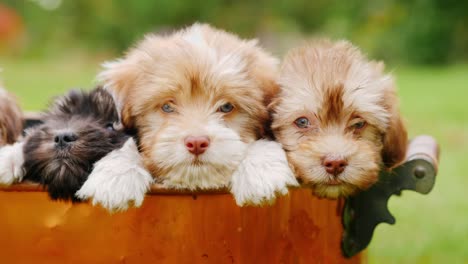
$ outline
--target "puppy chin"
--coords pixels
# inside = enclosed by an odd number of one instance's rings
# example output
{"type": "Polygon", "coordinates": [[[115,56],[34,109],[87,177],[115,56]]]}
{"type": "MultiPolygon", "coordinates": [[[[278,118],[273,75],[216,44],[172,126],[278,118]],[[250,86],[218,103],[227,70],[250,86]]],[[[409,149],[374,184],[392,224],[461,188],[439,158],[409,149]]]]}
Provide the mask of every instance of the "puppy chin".
{"type": "Polygon", "coordinates": [[[83,184],[87,178],[90,173],[79,166],[76,166],[66,161],[52,161],[47,167],[44,172],[44,183],[47,187],[48,192],[50,197],[55,200],[62,200],[66,201],[70,200],[74,202],[80,201],[80,199],[76,198],[74,194],[83,184]]]}
{"type": "Polygon", "coordinates": [[[340,197],[345,197],[350,196],[358,192],[359,188],[356,186],[350,184],[342,183],[344,184],[335,185],[321,184],[317,184],[312,187],[315,195],[319,196],[317,197],[332,199],[336,199],[340,197]]]}
{"type": "MultiPolygon", "coordinates": [[[[189,135],[187,131],[175,126],[168,127],[165,131],[160,132],[157,141],[152,150],[151,157],[145,161],[150,167],[155,166],[157,178],[162,185],[168,188],[196,190],[197,189],[212,189],[228,187],[233,173],[236,169],[244,157],[247,150],[248,143],[242,141],[239,135],[233,130],[219,124],[214,120],[204,127],[202,135],[207,135],[211,141],[208,149],[203,154],[196,156],[188,152],[184,144],[184,138],[189,135]]],[[[191,135],[197,135],[192,132],[191,135]]]]}

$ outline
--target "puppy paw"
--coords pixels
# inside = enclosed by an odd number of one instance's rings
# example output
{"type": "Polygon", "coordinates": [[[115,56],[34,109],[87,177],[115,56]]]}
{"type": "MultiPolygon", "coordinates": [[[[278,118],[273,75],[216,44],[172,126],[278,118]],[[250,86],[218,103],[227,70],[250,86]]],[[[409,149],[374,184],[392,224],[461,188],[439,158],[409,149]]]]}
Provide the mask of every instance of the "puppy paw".
{"type": "Polygon", "coordinates": [[[299,185],[293,173],[290,168],[284,151],[279,143],[265,140],[260,140],[251,144],[248,149],[246,156],[232,176],[231,183],[231,193],[234,195],[236,202],[239,206],[248,205],[259,205],[273,203],[278,193],[284,195],[288,193],[288,186],[297,186],[299,185]]]}
{"type": "Polygon", "coordinates": [[[121,149],[115,150],[107,155],[95,164],[94,168],[87,180],[81,188],[76,194],[77,197],[83,200],[91,199],[93,205],[98,204],[110,211],[122,211],[126,210],[131,206],[139,207],[142,203],[145,195],[153,181],[153,179],[149,172],[144,168],[141,156],[134,141],[131,137],[121,149]]]}
{"type": "Polygon", "coordinates": [[[24,175],[23,166],[24,161],[23,150],[23,144],[21,141],[20,143],[16,143],[12,145],[8,145],[0,148],[0,184],[6,185],[10,185],[16,182],[21,181],[24,175]]]}

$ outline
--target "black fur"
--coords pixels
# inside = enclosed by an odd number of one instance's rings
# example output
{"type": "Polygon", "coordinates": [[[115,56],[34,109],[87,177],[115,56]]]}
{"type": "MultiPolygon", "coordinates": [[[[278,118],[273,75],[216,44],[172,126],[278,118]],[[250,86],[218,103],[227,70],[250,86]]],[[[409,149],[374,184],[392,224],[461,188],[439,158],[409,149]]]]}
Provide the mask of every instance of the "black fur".
{"type": "Polygon", "coordinates": [[[42,124],[31,129],[26,139],[23,151],[25,156],[24,167],[26,172],[25,179],[40,183],[46,186],[50,197],[55,200],[65,200],[78,201],[74,194],[79,190],[91,173],[94,163],[113,150],[120,148],[129,137],[122,128],[117,126],[119,120],[117,110],[111,95],[102,88],[97,88],[89,93],[73,90],[66,95],[56,99],[44,116],[42,124]]]}

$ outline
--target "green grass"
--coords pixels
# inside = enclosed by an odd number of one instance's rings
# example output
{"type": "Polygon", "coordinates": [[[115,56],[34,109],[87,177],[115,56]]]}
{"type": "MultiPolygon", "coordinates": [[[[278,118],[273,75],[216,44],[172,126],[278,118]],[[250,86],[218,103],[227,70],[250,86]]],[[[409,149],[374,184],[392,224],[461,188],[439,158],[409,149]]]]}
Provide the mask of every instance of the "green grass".
{"type": "Polygon", "coordinates": [[[0,69],[2,69],[0,77],[5,87],[16,95],[22,107],[27,111],[36,111],[45,109],[53,96],[59,95],[71,88],[88,89],[92,88],[95,82],[95,76],[100,68],[100,64],[103,60],[96,58],[88,58],[78,55],[70,55],[44,60],[39,59],[15,60],[9,58],[5,59],[0,58],[0,69]]]}
{"type": "Polygon", "coordinates": [[[391,226],[384,224],[378,227],[372,242],[369,253],[370,263],[468,263],[468,201],[465,188],[468,184],[468,109],[466,102],[468,95],[468,65],[463,65],[443,68],[398,68],[394,71],[398,82],[403,114],[406,118],[411,136],[422,134],[429,134],[435,137],[441,146],[441,155],[439,171],[434,190],[426,196],[408,191],[404,192],[401,198],[393,198],[390,202],[390,210],[397,219],[396,225],[391,226]]]}
{"type": "MultiPolygon", "coordinates": [[[[468,263],[468,201],[465,189],[468,185],[468,107],[466,101],[468,97],[468,65],[441,68],[398,68],[394,70],[399,86],[403,114],[406,118],[411,136],[422,134],[432,134],[441,145],[441,157],[439,173],[434,190],[427,196],[407,191],[401,197],[391,199],[390,210],[398,220],[395,226],[384,225],[378,226],[369,250],[369,259],[371,263],[468,263]]],[[[44,109],[50,97],[73,87],[92,88],[94,77],[99,68],[99,64],[104,58],[84,58],[80,56],[68,56],[46,60],[24,60],[0,59],[0,67],[4,68],[2,75],[6,86],[17,95],[23,107],[27,110],[37,110],[44,109]]]]}

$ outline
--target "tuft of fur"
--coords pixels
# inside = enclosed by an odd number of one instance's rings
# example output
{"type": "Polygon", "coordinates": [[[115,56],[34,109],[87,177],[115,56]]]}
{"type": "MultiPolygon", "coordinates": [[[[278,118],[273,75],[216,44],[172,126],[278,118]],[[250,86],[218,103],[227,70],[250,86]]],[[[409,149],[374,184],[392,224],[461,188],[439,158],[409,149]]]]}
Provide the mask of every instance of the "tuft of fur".
{"type": "Polygon", "coordinates": [[[334,198],[346,196],[367,188],[377,181],[381,165],[392,168],[402,161],[406,153],[407,133],[400,116],[398,100],[392,76],[383,72],[383,63],[367,60],[356,47],[346,41],[332,42],[328,40],[319,40],[290,51],[284,59],[279,79],[281,90],[270,106],[273,117],[272,129],[277,139],[286,151],[290,163],[298,177],[303,183],[311,185],[319,196],[334,198]],[[348,164],[342,173],[335,176],[327,172],[322,163],[325,158],[342,159],[348,164]],[[309,122],[309,126],[305,128],[299,127],[295,122],[299,118],[306,118],[309,122]],[[355,128],[361,121],[366,125],[362,128],[355,128]]]}
{"type": "Polygon", "coordinates": [[[290,168],[284,151],[279,143],[266,140],[259,140],[249,145],[246,156],[240,164],[232,177],[231,186],[231,190],[238,206],[251,205],[255,205],[270,204],[274,202],[277,194],[284,195],[288,193],[288,186],[298,186],[298,182],[290,168]]]}
{"type": "Polygon", "coordinates": [[[76,194],[76,196],[84,200],[91,199],[93,205],[98,204],[111,212],[127,210],[131,206],[139,207],[142,203],[145,195],[153,181],[151,175],[144,168],[142,160],[136,144],[133,138],[129,138],[122,148],[114,150],[96,163],[93,170],[88,179],[76,194]]]}
{"type": "Polygon", "coordinates": [[[22,134],[23,126],[23,117],[22,112],[16,101],[13,96],[0,86],[0,147],[7,144],[11,144],[15,143],[22,134]]]}
{"type": "Polygon", "coordinates": [[[49,195],[52,199],[78,201],[74,194],[82,186],[93,168],[93,164],[110,152],[122,146],[128,137],[123,128],[117,125],[119,121],[117,111],[112,96],[102,88],[98,88],[88,93],[74,90],[70,91],[67,95],[57,98],[43,117],[43,123],[29,130],[24,143],[24,159],[25,179],[40,183],[47,187],[49,195]],[[58,143],[57,138],[62,135],[69,135],[75,139],[71,142],[64,144],[58,143]]]}
{"type": "Polygon", "coordinates": [[[129,50],[124,58],[104,64],[105,70],[98,76],[102,83],[114,96],[119,107],[123,124],[129,129],[133,129],[137,131],[144,164],[158,182],[169,188],[186,189],[192,190],[228,187],[231,176],[246,154],[249,144],[264,136],[264,127],[269,118],[266,106],[278,89],[274,80],[277,72],[277,60],[259,48],[255,40],[243,40],[234,35],[204,24],[196,24],[167,36],[148,35],[133,48],[129,50]],[[184,144],[184,138],[190,136],[204,136],[210,139],[210,145],[204,154],[196,156],[188,152],[184,144]],[[230,102],[234,107],[233,112],[225,113],[219,110],[222,105],[230,102]],[[161,108],[167,103],[175,111],[166,112],[161,108]]]}

